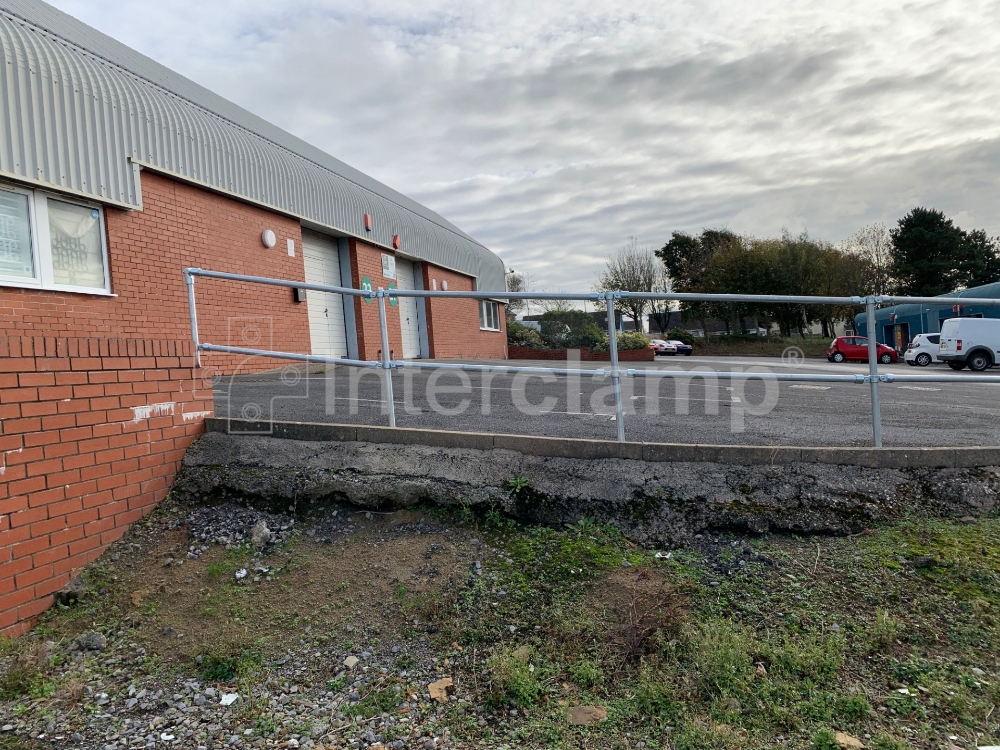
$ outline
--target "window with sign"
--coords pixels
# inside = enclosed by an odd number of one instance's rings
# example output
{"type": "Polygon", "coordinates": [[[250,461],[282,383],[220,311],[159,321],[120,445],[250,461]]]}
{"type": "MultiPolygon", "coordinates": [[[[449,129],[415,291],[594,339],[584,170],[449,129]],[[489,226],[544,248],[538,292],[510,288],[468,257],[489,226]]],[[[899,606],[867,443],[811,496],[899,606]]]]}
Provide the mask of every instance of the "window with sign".
{"type": "Polygon", "coordinates": [[[486,300],[480,300],[480,328],[484,330],[499,331],[500,329],[499,306],[497,302],[486,300]]]}
{"type": "Polygon", "coordinates": [[[110,292],[103,214],[99,206],[74,202],[41,192],[0,185],[0,284],[89,293],[105,294],[110,292]]]}

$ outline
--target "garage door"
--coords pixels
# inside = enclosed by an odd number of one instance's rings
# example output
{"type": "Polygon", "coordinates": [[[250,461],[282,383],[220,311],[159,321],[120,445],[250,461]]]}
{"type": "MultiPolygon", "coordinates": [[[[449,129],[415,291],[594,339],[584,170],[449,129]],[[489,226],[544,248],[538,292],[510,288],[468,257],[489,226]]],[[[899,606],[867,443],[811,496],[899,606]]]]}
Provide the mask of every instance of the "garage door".
{"type": "MultiPolygon", "coordinates": [[[[307,290],[307,303],[312,353],[320,356],[347,357],[346,328],[342,295],[312,290],[307,290]]],[[[341,287],[339,251],[335,240],[304,231],[302,243],[306,282],[341,287]]]]}
{"type": "MultiPolygon", "coordinates": [[[[399,310],[402,335],[403,359],[420,358],[420,343],[417,310],[417,299],[412,297],[399,297],[399,310]]],[[[396,279],[399,289],[415,289],[413,262],[396,257],[396,279]]]]}

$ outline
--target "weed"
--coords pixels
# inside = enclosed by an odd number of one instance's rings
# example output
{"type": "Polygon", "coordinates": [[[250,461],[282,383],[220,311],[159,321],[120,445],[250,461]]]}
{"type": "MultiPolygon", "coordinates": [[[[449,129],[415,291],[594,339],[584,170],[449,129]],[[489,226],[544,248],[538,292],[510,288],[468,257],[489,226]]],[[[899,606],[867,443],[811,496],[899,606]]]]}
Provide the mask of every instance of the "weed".
{"type": "Polygon", "coordinates": [[[517,495],[521,493],[525,490],[530,487],[530,480],[525,476],[521,476],[510,479],[508,482],[509,487],[512,495],[517,495]]]}
{"type": "Polygon", "coordinates": [[[697,682],[703,695],[708,698],[730,696],[739,692],[749,677],[753,666],[752,654],[758,650],[752,633],[725,620],[703,623],[690,637],[691,656],[697,668],[697,682]]]}
{"type": "Polygon", "coordinates": [[[495,706],[500,706],[506,703],[512,703],[526,707],[532,705],[542,695],[543,686],[539,678],[539,672],[531,662],[532,650],[525,645],[516,650],[502,649],[489,660],[492,690],[489,701],[495,706]]]}
{"type": "Polygon", "coordinates": [[[578,685],[583,688],[591,688],[601,684],[604,680],[604,672],[596,662],[587,658],[579,658],[569,666],[569,674],[572,680],[578,685]]]}
{"type": "Polygon", "coordinates": [[[908,750],[908,744],[887,734],[883,733],[876,737],[872,744],[873,750],[908,750]]]}
{"type": "Polygon", "coordinates": [[[683,704],[678,700],[674,689],[665,676],[659,673],[648,665],[643,665],[634,688],[634,703],[640,714],[655,717],[667,722],[676,722],[682,713],[683,704]]]}
{"type": "Polygon", "coordinates": [[[840,750],[840,745],[837,739],[834,731],[826,727],[822,727],[813,734],[811,742],[811,746],[813,750],[840,750]]]}
{"type": "Polygon", "coordinates": [[[263,662],[263,657],[260,651],[254,644],[240,643],[223,643],[215,648],[203,657],[200,666],[200,674],[202,679],[209,682],[217,682],[230,683],[238,677],[247,675],[262,668],[263,662]]]}
{"type": "Polygon", "coordinates": [[[870,654],[888,649],[896,640],[898,636],[899,624],[894,618],[890,616],[887,610],[878,610],[874,621],[867,634],[867,648],[870,654]]]}
{"type": "Polygon", "coordinates": [[[837,703],[837,713],[844,718],[848,720],[855,721],[865,718],[871,713],[872,709],[868,700],[863,695],[853,695],[840,698],[837,703]]]}
{"type": "Polygon", "coordinates": [[[35,665],[17,659],[0,677],[0,699],[11,700],[31,695],[40,689],[44,682],[44,677],[35,665]]]}
{"type": "Polygon", "coordinates": [[[258,716],[254,723],[254,729],[257,734],[263,736],[267,736],[276,732],[280,725],[278,721],[272,717],[258,716]]]}
{"type": "Polygon", "coordinates": [[[401,700],[401,688],[397,685],[376,687],[368,693],[362,696],[362,700],[352,709],[367,717],[394,710],[401,700]]]}

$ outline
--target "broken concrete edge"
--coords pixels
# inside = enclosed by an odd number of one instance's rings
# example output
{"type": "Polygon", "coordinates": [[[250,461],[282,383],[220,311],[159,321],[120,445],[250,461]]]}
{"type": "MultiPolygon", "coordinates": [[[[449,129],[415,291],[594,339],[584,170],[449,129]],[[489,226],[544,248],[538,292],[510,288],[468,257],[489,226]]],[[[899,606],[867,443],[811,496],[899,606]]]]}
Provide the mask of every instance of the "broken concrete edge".
{"type": "Polygon", "coordinates": [[[210,417],[205,420],[206,431],[236,435],[270,437],[292,440],[325,442],[340,441],[414,445],[482,450],[511,450],[525,455],[593,460],[611,458],[659,462],[715,463],[733,465],[785,465],[794,463],[847,465],[871,468],[974,468],[1000,465],[1000,446],[908,448],[761,446],[649,443],[466,432],[360,425],[244,420],[210,417]]]}

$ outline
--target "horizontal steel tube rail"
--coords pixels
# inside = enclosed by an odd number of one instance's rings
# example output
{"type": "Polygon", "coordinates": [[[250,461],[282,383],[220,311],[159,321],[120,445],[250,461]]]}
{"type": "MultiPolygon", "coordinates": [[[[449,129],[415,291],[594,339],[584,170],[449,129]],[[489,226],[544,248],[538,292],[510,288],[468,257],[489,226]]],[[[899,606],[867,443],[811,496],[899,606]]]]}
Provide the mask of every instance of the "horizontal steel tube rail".
{"type": "Polygon", "coordinates": [[[869,384],[871,388],[873,445],[882,446],[879,383],[1000,383],[1000,376],[879,373],[875,347],[869,347],[869,374],[825,374],[713,371],[699,370],[621,369],[618,362],[614,323],[614,300],[635,299],[671,301],[856,306],[865,308],[872,336],[875,305],[917,304],[946,307],[950,304],[1000,307],[1000,299],[949,297],[942,298],[882,296],[822,297],[787,295],[713,294],[615,291],[576,293],[455,291],[382,289],[366,290],[185,267],[192,338],[195,345],[197,367],[201,352],[228,353],[310,363],[339,365],[384,370],[389,424],[395,427],[395,407],[392,392],[391,370],[399,368],[546,375],[611,377],[614,385],[618,440],[625,440],[621,390],[621,377],[689,379],[699,378],[726,381],[762,380],[781,382],[819,382],[869,384]],[[384,305],[385,299],[399,297],[428,298],[462,298],[482,300],[501,300],[533,299],[579,301],[597,300],[606,303],[611,341],[610,369],[538,367],[534,366],[486,365],[390,360],[387,351],[388,336],[384,305]],[[211,278],[333,293],[378,300],[380,309],[380,331],[383,348],[382,361],[370,361],[202,343],[199,336],[194,277],[211,278]]]}

